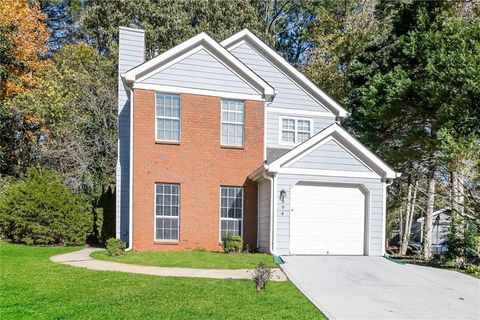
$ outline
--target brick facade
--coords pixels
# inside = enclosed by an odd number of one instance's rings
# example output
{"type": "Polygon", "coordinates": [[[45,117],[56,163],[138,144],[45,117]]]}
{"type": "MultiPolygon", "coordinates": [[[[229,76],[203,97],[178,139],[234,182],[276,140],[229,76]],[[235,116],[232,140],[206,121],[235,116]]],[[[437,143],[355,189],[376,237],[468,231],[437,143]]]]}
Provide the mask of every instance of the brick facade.
{"type": "Polygon", "coordinates": [[[243,235],[245,243],[255,249],[257,233],[257,184],[247,179],[248,175],[262,165],[264,136],[264,104],[260,101],[245,101],[244,148],[240,149],[220,147],[220,120],[221,98],[217,97],[181,94],[181,141],[177,144],[155,143],[155,91],[134,89],[133,140],[133,249],[138,251],[151,250],[190,250],[201,248],[213,251],[221,250],[219,243],[219,208],[220,186],[244,186],[244,198],[243,235]],[[155,182],[174,183],[180,184],[180,229],[178,242],[167,243],[154,241],[154,186],[155,182]]]}

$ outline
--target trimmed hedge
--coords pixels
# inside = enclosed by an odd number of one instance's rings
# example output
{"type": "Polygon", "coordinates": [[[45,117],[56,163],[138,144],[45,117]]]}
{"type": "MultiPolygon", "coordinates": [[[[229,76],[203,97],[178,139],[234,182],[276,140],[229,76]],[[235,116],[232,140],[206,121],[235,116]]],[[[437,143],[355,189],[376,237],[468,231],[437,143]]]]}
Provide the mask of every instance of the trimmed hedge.
{"type": "Polygon", "coordinates": [[[233,236],[229,234],[228,234],[223,237],[222,241],[222,245],[225,253],[241,253],[243,248],[243,241],[242,237],[238,236],[233,236]]]}
{"type": "Polygon", "coordinates": [[[54,171],[49,170],[29,169],[24,180],[15,181],[6,185],[0,196],[0,231],[3,237],[17,243],[44,245],[58,244],[67,245],[79,245],[84,244],[92,226],[92,208],[90,202],[85,196],[72,194],[70,190],[62,183],[59,174],[54,171]]]}
{"type": "Polygon", "coordinates": [[[113,238],[111,238],[106,241],[106,247],[107,251],[110,256],[119,256],[124,254],[126,247],[126,243],[119,239],[113,238]]]}

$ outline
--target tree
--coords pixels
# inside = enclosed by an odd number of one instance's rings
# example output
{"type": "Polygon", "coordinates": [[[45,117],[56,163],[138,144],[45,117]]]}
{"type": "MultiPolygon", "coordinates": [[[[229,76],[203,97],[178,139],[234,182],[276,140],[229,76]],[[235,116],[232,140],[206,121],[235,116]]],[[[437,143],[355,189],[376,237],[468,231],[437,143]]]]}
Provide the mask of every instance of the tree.
{"type": "Polygon", "coordinates": [[[41,11],[46,15],[46,24],[51,33],[48,42],[49,51],[53,53],[57,51],[67,44],[73,44],[78,42],[84,40],[84,35],[79,25],[79,21],[82,13],[85,9],[85,5],[89,2],[84,0],[40,0],[40,5],[41,11]]]}
{"type": "Polygon", "coordinates": [[[473,39],[478,39],[478,18],[468,22],[459,12],[458,4],[446,1],[428,2],[413,1],[397,2],[381,1],[376,9],[375,14],[380,20],[381,30],[372,36],[364,50],[356,56],[349,79],[353,87],[350,106],[352,115],[349,125],[355,132],[360,133],[360,138],[390,162],[403,169],[415,167],[425,174],[428,180],[427,187],[425,216],[426,220],[424,251],[426,260],[431,258],[431,243],[430,238],[436,191],[436,183],[439,164],[440,134],[446,128],[458,128],[457,137],[478,133],[478,111],[473,101],[478,100],[478,67],[478,43],[473,39]]]}
{"type": "Polygon", "coordinates": [[[160,6],[158,1],[150,0],[131,1],[103,0],[91,0],[82,18],[82,28],[87,36],[100,53],[107,56],[116,52],[116,48],[118,41],[118,27],[134,24],[145,30],[147,60],[201,32],[205,32],[217,40],[222,40],[246,27],[261,35],[264,28],[255,6],[249,0],[231,1],[197,0],[175,1],[162,1],[160,6]]]}
{"type": "Polygon", "coordinates": [[[304,65],[308,57],[310,52],[314,47],[315,43],[311,36],[312,28],[317,18],[317,9],[322,6],[324,0],[262,0],[257,2],[257,8],[264,25],[263,38],[261,33],[260,35],[264,41],[273,47],[289,62],[294,66],[298,67],[304,65]]]}
{"type": "Polygon", "coordinates": [[[46,17],[41,11],[36,1],[29,2],[22,0],[2,0],[0,3],[0,57],[2,64],[0,67],[0,99],[2,100],[13,97],[17,94],[33,86],[34,74],[48,65],[42,59],[42,55],[46,53],[47,49],[46,45],[49,35],[45,22],[46,17]]]}
{"type": "Polygon", "coordinates": [[[350,91],[348,77],[351,71],[351,66],[356,55],[362,52],[367,42],[378,28],[377,21],[374,16],[374,10],[377,0],[343,0],[341,1],[327,1],[319,10],[315,23],[312,28],[313,38],[316,45],[309,57],[305,70],[306,75],[340,103],[347,105],[350,91]]]}
{"type": "Polygon", "coordinates": [[[38,132],[36,143],[29,152],[34,156],[33,162],[44,167],[55,169],[61,173],[66,184],[75,192],[84,192],[97,197],[108,185],[113,184],[115,172],[117,135],[116,77],[114,64],[109,60],[100,56],[95,49],[83,43],[76,45],[67,45],[57,52],[53,60],[53,67],[43,73],[35,88],[19,95],[9,102],[24,118],[28,117],[44,119],[43,130],[38,132]]]}

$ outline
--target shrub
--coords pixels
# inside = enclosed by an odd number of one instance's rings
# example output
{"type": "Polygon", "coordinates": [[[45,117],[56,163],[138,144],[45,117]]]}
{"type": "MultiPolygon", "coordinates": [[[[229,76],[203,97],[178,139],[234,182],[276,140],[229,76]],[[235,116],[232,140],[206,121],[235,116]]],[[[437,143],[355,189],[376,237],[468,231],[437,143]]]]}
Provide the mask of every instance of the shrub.
{"type": "Polygon", "coordinates": [[[224,252],[229,253],[238,253],[242,252],[243,246],[243,239],[239,236],[233,236],[229,234],[228,234],[222,238],[222,246],[224,250],[224,252]]]}
{"type": "Polygon", "coordinates": [[[258,265],[253,271],[252,276],[253,280],[255,283],[257,292],[264,291],[265,291],[267,284],[271,279],[273,275],[273,272],[271,268],[266,265],[262,260],[258,265]]]}
{"type": "Polygon", "coordinates": [[[107,251],[110,256],[119,256],[124,254],[126,247],[126,243],[119,239],[115,238],[111,238],[106,241],[106,247],[107,251]]]}
{"type": "Polygon", "coordinates": [[[92,225],[92,206],[86,197],[81,195],[73,195],[69,189],[62,183],[58,173],[48,170],[29,169],[25,179],[9,183],[0,195],[0,231],[5,238],[18,243],[46,245],[52,244],[73,245],[79,245],[84,244],[92,225]]]}
{"type": "Polygon", "coordinates": [[[472,275],[476,277],[480,277],[480,265],[469,265],[466,269],[466,271],[467,273],[472,275]]]}

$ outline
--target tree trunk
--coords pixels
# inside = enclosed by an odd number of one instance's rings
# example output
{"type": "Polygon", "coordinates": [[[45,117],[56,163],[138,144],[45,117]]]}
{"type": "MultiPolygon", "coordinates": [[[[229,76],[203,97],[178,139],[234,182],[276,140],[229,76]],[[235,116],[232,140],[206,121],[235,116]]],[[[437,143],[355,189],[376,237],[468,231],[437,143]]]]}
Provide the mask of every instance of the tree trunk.
{"type": "Polygon", "coordinates": [[[403,219],[403,215],[404,214],[400,213],[400,253],[401,255],[405,255],[406,249],[404,250],[406,234],[406,229],[408,222],[409,213],[411,208],[412,192],[412,190],[411,175],[408,180],[407,197],[406,202],[405,215],[405,219],[403,219]]]}
{"type": "Polygon", "coordinates": [[[434,207],[436,182],[435,177],[435,167],[432,167],[429,172],[428,177],[427,201],[427,205],[424,223],[423,251],[425,260],[431,260],[433,256],[432,247],[432,239],[433,217],[434,207]]]}
{"type": "Polygon", "coordinates": [[[404,231],[401,245],[401,249],[400,251],[401,255],[406,255],[410,239],[412,223],[414,214],[416,199],[418,182],[415,178],[414,184],[410,183],[408,189],[408,198],[406,214],[404,231]]]}
{"type": "Polygon", "coordinates": [[[454,169],[451,173],[451,206],[452,210],[451,217],[452,221],[451,226],[451,234],[449,237],[449,249],[452,255],[461,257],[465,255],[464,248],[464,231],[465,227],[463,223],[464,203],[464,176],[459,172],[454,169]]]}
{"type": "Polygon", "coordinates": [[[454,213],[458,213],[462,217],[464,213],[464,177],[462,173],[456,171],[452,171],[452,208],[454,213]]]}

